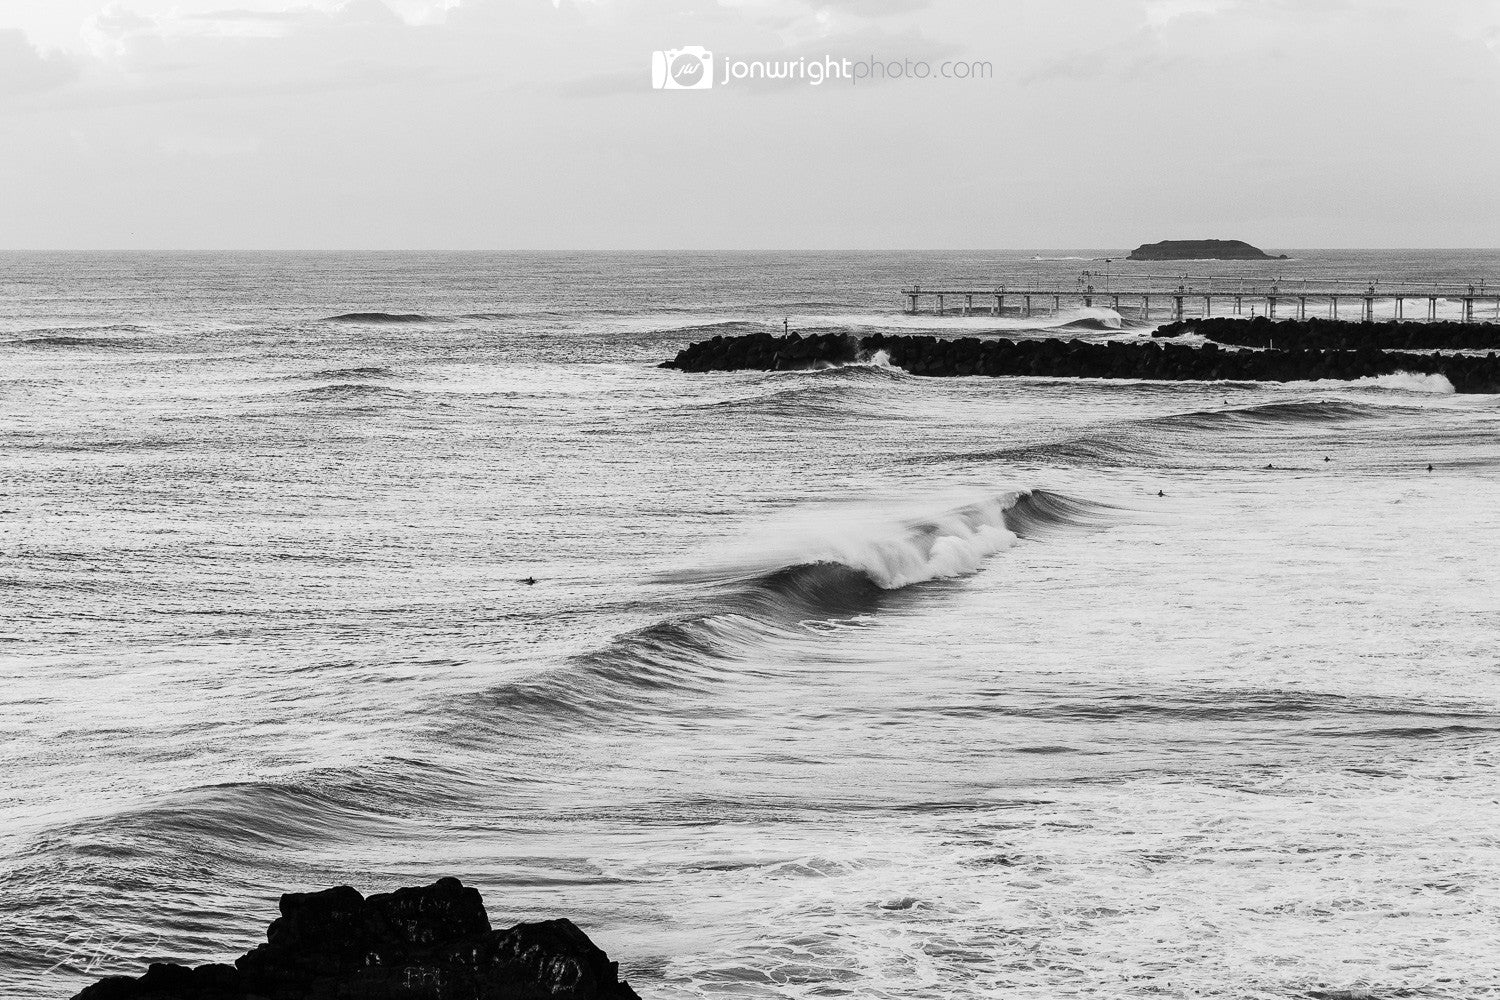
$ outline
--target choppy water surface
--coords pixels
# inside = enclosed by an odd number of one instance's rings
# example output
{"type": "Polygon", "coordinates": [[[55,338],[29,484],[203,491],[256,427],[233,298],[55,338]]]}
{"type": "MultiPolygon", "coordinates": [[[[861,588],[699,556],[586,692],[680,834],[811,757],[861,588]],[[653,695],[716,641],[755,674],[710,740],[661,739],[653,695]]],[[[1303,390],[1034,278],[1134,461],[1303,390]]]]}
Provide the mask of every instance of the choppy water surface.
{"type": "MultiPolygon", "coordinates": [[[[917,378],[876,363],[818,372],[685,375],[654,367],[692,338],[763,328],[957,329],[1055,337],[1057,320],[907,318],[894,291],[904,282],[1081,265],[1023,255],[832,258],[9,257],[0,264],[0,979],[5,997],[56,997],[147,960],[223,961],[256,943],[281,891],[349,882],[369,892],[454,874],[482,889],[495,923],[567,914],[611,953],[644,996],[1302,996],[1321,989],[1465,999],[1500,992],[1500,701],[1495,644],[1500,611],[1500,401],[1402,375],[1363,383],[1183,384],[917,378]]],[[[1500,274],[1500,254],[1309,254],[1281,267],[1351,275],[1500,274]]],[[[1097,313],[1093,337],[1145,335],[1097,313]]]]}

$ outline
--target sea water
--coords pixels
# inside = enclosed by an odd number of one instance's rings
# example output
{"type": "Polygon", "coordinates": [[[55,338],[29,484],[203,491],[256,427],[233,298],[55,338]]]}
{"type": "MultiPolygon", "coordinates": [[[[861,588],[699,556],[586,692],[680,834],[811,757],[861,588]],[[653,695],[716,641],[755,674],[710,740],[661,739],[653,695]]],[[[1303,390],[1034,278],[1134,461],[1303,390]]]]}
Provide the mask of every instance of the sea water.
{"type": "MultiPolygon", "coordinates": [[[[1073,281],[1091,251],[1028,253],[690,257],[9,255],[0,270],[0,995],[65,997],[102,974],[140,974],[147,961],[226,962],[260,941],[281,892],[348,883],[369,893],[454,875],[481,889],[495,925],[566,915],[586,930],[646,997],[1290,997],[1321,993],[1467,998],[1500,994],[1500,398],[1455,395],[1440,377],[1272,384],[912,377],[884,361],[806,372],[693,375],[657,368],[689,340],[790,328],[1140,340],[1151,328],[1102,309],[1029,318],[904,316],[902,284],[978,284],[1023,271],[1073,281]]],[[[1210,265],[1218,273],[1467,279],[1500,273],[1500,253],[1302,251],[1293,262],[1210,265]]]]}

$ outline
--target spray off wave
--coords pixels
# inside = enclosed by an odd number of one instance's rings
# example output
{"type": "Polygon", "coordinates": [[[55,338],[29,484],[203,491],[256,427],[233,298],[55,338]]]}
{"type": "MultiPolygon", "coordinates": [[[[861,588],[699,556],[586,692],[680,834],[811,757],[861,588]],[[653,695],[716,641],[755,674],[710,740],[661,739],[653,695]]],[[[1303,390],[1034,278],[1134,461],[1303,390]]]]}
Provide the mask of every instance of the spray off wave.
{"type": "Polygon", "coordinates": [[[821,527],[816,535],[794,542],[790,549],[737,569],[692,569],[662,576],[664,583],[708,584],[729,595],[767,586],[811,567],[837,566],[858,575],[879,591],[894,591],[929,582],[967,575],[980,570],[985,560],[1023,539],[1036,539],[1059,530],[1093,530],[1109,526],[1120,516],[1119,508],[1042,489],[999,494],[936,514],[842,530],[821,527]]]}
{"type": "Polygon", "coordinates": [[[1441,374],[1415,373],[1402,371],[1387,375],[1371,376],[1354,380],[1351,384],[1359,388],[1371,388],[1416,393],[1442,395],[1452,395],[1457,392],[1450,379],[1441,374]]]}
{"type": "Polygon", "coordinates": [[[908,522],[904,531],[892,537],[859,538],[835,542],[818,562],[830,562],[856,571],[881,590],[898,590],[912,585],[976,572],[987,558],[1015,544],[1018,536],[1007,527],[1007,511],[1019,500],[1018,494],[972,504],[924,521],[908,522]]]}

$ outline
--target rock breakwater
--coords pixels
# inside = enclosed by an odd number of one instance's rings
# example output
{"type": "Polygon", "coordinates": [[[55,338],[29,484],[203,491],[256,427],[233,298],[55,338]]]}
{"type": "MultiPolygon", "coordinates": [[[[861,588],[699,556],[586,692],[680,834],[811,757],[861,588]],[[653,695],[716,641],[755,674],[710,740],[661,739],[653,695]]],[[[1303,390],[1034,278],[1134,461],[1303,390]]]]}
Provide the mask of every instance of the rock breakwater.
{"type": "Polygon", "coordinates": [[[691,372],[806,369],[854,362],[882,356],[911,374],[927,376],[1022,376],[1214,381],[1218,380],[1282,382],[1323,379],[1347,380],[1405,372],[1445,376],[1459,393],[1500,393],[1500,359],[1492,352],[1485,356],[1425,354],[1388,351],[1367,347],[1354,350],[1280,349],[1232,350],[1210,343],[1197,347],[1160,340],[1149,342],[1091,342],[1055,339],[959,338],[874,334],[862,337],[841,333],[777,335],[758,333],[731,337],[720,336],[689,345],[661,367],[691,372]]]}

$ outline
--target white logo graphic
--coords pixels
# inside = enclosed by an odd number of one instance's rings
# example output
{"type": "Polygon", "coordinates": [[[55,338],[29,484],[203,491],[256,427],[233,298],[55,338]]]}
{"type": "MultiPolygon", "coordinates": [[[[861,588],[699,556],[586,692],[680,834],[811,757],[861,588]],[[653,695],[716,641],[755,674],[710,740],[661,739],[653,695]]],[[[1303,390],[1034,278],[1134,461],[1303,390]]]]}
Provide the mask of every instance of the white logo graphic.
{"type": "Polygon", "coordinates": [[[712,52],[701,46],[685,46],[681,48],[654,52],[652,56],[652,86],[659,90],[704,90],[713,88],[713,76],[714,60],[712,52]]]}

